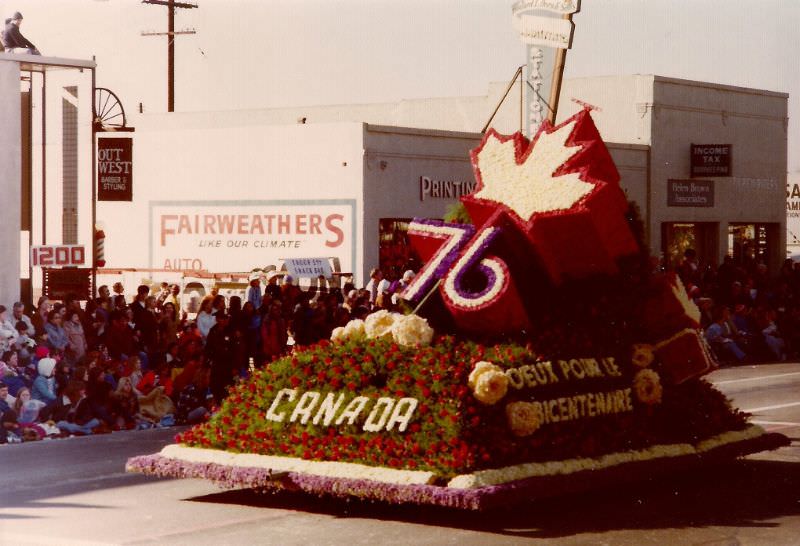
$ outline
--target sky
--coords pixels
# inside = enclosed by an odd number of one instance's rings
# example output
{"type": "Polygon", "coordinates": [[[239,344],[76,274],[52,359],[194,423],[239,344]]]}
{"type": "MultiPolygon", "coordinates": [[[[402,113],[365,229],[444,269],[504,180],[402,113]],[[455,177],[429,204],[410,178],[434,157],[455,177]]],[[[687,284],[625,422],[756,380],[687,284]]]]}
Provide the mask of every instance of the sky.
{"type": "MultiPolygon", "coordinates": [[[[247,109],[324,104],[391,102],[406,98],[486,95],[489,81],[508,81],[524,60],[524,48],[512,27],[511,0],[198,0],[198,9],[177,10],[176,29],[193,28],[198,34],[176,37],[176,111],[247,109]]],[[[800,126],[797,122],[800,91],[800,0],[583,0],[580,12],[574,16],[575,37],[566,61],[565,77],[628,74],[651,74],[789,92],[789,171],[800,171],[800,126]]],[[[0,15],[6,17],[19,9],[25,18],[21,30],[47,56],[98,59],[97,85],[115,90],[130,113],[141,103],[145,113],[166,111],[166,37],[141,36],[141,31],[166,31],[166,8],[131,0],[0,0],[0,15]]]]}

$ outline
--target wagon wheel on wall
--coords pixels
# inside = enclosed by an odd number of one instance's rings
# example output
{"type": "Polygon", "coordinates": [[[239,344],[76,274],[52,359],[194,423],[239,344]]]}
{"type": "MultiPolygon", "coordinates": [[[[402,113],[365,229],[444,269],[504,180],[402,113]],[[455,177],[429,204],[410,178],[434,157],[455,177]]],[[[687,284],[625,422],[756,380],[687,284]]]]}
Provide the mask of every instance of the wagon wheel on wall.
{"type": "Polygon", "coordinates": [[[120,100],[111,90],[104,88],[95,88],[94,107],[94,125],[96,130],[101,131],[107,128],[113,129],[126,127],[126,118],[124,109],[120,100]]]}

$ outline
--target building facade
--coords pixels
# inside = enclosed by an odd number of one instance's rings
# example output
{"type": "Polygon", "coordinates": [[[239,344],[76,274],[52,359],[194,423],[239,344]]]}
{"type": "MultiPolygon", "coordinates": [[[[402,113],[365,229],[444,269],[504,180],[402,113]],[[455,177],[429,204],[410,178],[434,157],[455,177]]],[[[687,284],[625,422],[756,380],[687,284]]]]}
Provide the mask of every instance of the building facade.
{"type": "Polygon", "coordinates": [[[638,203],[646,226],[652,252],[661,254],[667,264],[674,264],[680,260],[685,248],[695,248],[702,264],[715,267],[727,253],[738,263],[763,262],[776,272],[786,254],[786,203],[788,94],[648,75],[567,80],[563,90],[561,118],[571,115],[579,106],[568,99],[576,97],[600,108],[593,114],[601,134],[607,141],[641,145],[647,166],[645,178],[637,181],[645,186],[637,188],[623,181],[629,196],[638,203]]]}
{"type": "MultiPolygon", "coordinates": [[[[468,152],[480,142],[482,130],[507,85],[491,84],[487,96],[412,100],[398,103],[244,111],[134,115],[132,201],[97,202],[96,221],[104,231],[106,267],[243,272],[280,264],[287,259],[326,258],[340,272],[353,274],[356,284],[364,284],[371,268],[379,266],[394,276],[415,265],[403,229],[414,216],[439,218],[475,185],[468,152]]],[[[559,122],[587,104],[619,170],[623,189],[639,209],[651,250],[669,265],[676,263],[688,247],[696,250],[702,264],[715,268],[728,253],[738,262],[762,261],[776,272],[786,250],[787,94],[647,75],[566,79],[562,88],[559,122]]],[[[507,100],[500,106],[490,125],[506,135],[519,130],[519,100],[507,100]]],[[[63,199],[61,216],[48,211],[48,220],[59,223],[77,208],[63,199]]],[[[10,246],[19,245],[19,228],[2,230],[10,246]]],[[[3,118],[19,117],[19,105],[8,101],[3,118]]],[[[19,148],[9,142],[7,166],[19,160],[19,148]]],[[[18,73],[0,74],[9,89],[17,85],[18,73]]],[[[92,226],[85,214],[76,224],[92,226]]],[[[66,244],[69,231],[64,228],[60,242],[66,244]]],[[[55,175],[47,183],[62,183],[55,175]]]]}
{"type": "MultiPolygon", "coordinates": [[[[241,202],[286,207],[321,207],[317,213],[337,213],[328,206],[346,206],[343,247],[337,255],[343,271],[352,269],[359,283],[373,266],[396,270],[409,265],[403,226],[414,216],[439,217],[475,184],[467,154],[482,138],[477,129],[494,107],[498,85],[485,97],[404,101],[392,104],[315,107],[273,110],[142,116],[137,123],[135,154],[137,181],[133,209],[116,204],[100,204],[99,219],[127,217],[123,227],[107,223],[108,261],[116,266],[147,265],[154,268],[198,266],[219,270],[222,265],[197,258],[211,251],[198,240],[186,239],[182,248],[166,248],[156,236],[162,227],[153,211],[182,202],[188,207],[234,205],[241,202]],[[149,254],[117,253],[114,241],[134,225],[150,233],[149,254]],[[143,224],[142,205],[147,203],[150,226],[143,224]]],[[[653,254],[661,257],[668,266],[678,262],[687,248],[695,248],[702,264],[715,268],[728,253],[738,262],[762,261],[776,271],[785,255],[786,235],[785,192],[786,182],[787,94],[646,75],[636,75],[565,80],[559,122],[583,107],[573,98],[596,107],[593,115],[620,172],[622,188],[638,206],[653,254]]],[[[239,261],[224,253],[227,270],[262,266],[279,258],[322,255],[325,245],[255,252],[250,242],[250,260],[239,261]]],[[[502,105],[491,125],[501,132],[516,132],[519,117],[514,100],[502,105]]],[[[233,210],[213,209],[214,215],[233,210]]],[[[238,244],[228,239],[218,244],[238,244]]]]}
{"type": "Polygon", "coordinates": [[[468,152],[481,140],[478,134],[380,126],[354,122],[282,125],[241,124],[241,118],[221,114],[215,117],[170,115],[145,117],[137,123],[133,149],[133,202],[98,202],[98,219],[106,233],[105,252],[108,267],[243,272],[274,266],[280,268],[287,259],[329,258],[335,272],[352,273],[356,283],[365,283],[370,269],[379,266],[396,276],[415,264],[405,236],[405,226],[415,216],[440,217],[474,184],[468,152]]]}

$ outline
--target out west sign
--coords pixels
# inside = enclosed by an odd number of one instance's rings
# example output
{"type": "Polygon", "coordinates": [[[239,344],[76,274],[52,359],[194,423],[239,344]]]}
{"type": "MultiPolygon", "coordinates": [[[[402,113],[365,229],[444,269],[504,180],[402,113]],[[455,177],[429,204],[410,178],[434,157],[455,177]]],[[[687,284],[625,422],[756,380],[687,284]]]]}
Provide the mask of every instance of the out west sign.
{"type": "Polygon", "coordinates": [[[690,175],[692,178],[697,177],[709,176],[726,177],[731,176],[731,144],[691,144],[691,170],[690,175]]]}
{"type": "Polygon", "coordinates": [[[132,177],[133,173],[132,150],[132,139],[123,137],[99,137],[97,143],[97,177],[98,181],[97,196],[98,201],[132,201],[132,177]]]}

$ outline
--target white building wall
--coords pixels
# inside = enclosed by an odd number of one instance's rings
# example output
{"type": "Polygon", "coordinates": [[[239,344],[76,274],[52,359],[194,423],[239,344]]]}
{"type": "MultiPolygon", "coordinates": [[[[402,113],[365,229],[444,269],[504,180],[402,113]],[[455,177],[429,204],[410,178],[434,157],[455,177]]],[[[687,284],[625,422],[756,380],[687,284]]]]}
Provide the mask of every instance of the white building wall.
{"type": "MultiPolygon", "coordinates": [[[[770,264],[774,271],[779,267],[785,245],[785,198],[787,159],[787,94],[658,77],[654,81],[654,95],[652,139],[651,197],[653,213],[650,224],[651,240],[660,242],[660,223],[667,221],[719,222],[719,241],[726,241],[729,223],[776,223],[780,225],[775,235],[780,238],[770,264]],[[667,180],[672,179],[688,179],[690,175],[690,144],[732,144],[731,177],[702,177],[715,181],[715,207],[667,207],[667,180]]],[[[727,250],[726,245],[720,244],[717,257],[720,263],[727,250]]]]}
{"type": "MultiPolygon", "coordinates": [[[[159,269],[163,264],[149,263],[153,237],[149,210],[152,204],[168,202],[247,202],[285,200],[298,201],[331,200],[351,200],[356,202],[355,221],[363,215],[363,200],[361,184],[363,168],[363,129],[361,123],[276,126],[239,126],[234,122],[216,119],[217,127],[194,122],[185,128],[169,119],[169,115],[153,117],[137,126],[134,143],[133,202],[98,202],[98,219],[106,233],[106,257],[109,268],[140,267],[146,264],[159,269]]],[[[362,270],[360,251],[364,244],[359,225],[355,242],[356,271],[362,270]]],[[[253,260],[252,268],[265,266],[274,257],[260,252],[253,260]]],[[[194,249],[186,248],[188,254],[194,249]]]]}
{"type": "Polygon", "coordinates": [[[609,143],[607,146],[620,175],[620,185],[625,193],[628,200],[636,203],[639,208],[639,213],[642,221],[646,226],[650,217],[650,210],[648,196],[650,181],[648,174],[649,172],[650,150],[649,146],[609,143]]]}
{"type": "Polygon", "coordinates": [[[0,262],[0,303],[10,309],[10,305],[19,299],[20,285],[20,238],[21,166],[21,131],[20,70],[17,62],[0,60],[0,101],[0,120],[7,120],[0,132],[0,190],[3,196],[3,211],[0,215],[0,248],[3,252],[3,258],[0,262]]]}
{"type": "Polygon", "coordinates": [[[584,106],[571,99],[575,99],[596,107],[592,112],[592,117],[604,141],[618,143],[647,145],[651,144],[651,122],[653,98],[653,75],[630,75],[567,79],[563,83],[559,104],[557,124],[581,110],[584,106]]]}

